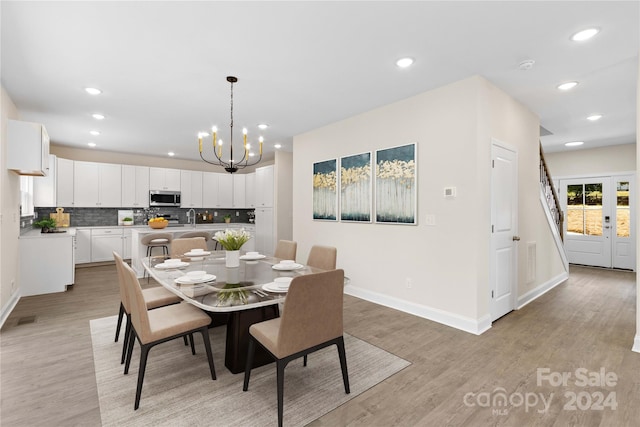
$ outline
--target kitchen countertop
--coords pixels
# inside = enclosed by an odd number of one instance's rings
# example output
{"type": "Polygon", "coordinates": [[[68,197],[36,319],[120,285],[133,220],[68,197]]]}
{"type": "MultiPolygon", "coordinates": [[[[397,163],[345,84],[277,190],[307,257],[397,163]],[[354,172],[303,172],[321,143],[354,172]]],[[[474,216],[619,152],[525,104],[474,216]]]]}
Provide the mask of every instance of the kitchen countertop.
{"type": "Polygon", "coordinates": [[[41,233],[41,231],[38,227],[24,232],[18,237],[21,239],[45,238],[49,239],[56,238],[62,238],[73,237],[76,233],[76,229],[72,227],[59,228],[67,231],[63,233],[41,233]]]}

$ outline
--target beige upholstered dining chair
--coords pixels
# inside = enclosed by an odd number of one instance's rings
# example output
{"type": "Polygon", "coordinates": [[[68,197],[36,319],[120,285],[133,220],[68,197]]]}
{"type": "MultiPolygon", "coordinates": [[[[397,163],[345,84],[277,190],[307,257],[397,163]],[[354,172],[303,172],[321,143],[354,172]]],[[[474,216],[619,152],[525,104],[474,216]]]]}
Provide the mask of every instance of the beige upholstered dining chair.
{"type": "Polygon", "coordinates": [[[308,266],[319,268],[325,270],[336,270],[337,249],[335,247],[315,245],[311,248],[308,258],[307,263],[308,266]]]}
{"type": "Polygon", "coordinates": [[[297,242],[293,241],[285,240],[279,240],[274,253],[274,257],[276,258],[288,260],[296,260],[297,242]]]}
{"type": "Polygon", "coordinates": [[[195,354],[195,349],[193,345],[193,333],[198,332],[202,334],[212,380],[216,379],[215,370],[208,329],[211,319],[206,313],[194,306],[187,303],[176,304],[151,310],[147,310],[141,286],[134,271],[127,265],[123,264],[123,273],[131,307],[131,333],[129,339],[124,373],[128,374],[134,345],[136,338],[140,344],[141,350],[134,410],[138,410],[148,355],[151,348],[158,344],[181,337],[190,336],[192,345],[192,353],[195,354]]]}
{"type": "Polygon", "coordinates": [[[205,241],[209,241],[211,238],[211,233],[204,231],[191,231],[193,232],[188,232],[183,234],[178,237],[181,238],[186,238],[201,237],[205,239],[205,241]]]}
{"type": "MultiPolygon", "coordinates": [[[[115,337],[115,343],[119,338],[123,318],[126,314],[125,332],[121,360],[121,364],[125,362],[126,350],[131,328],[131,319],[130,315],[131,311],[128,293],[127,293],[123,269],[124,262],[121,256],[114,251],[113,254],[115,261],[117,272],[119,285],[120,297],[121,301],[119,311],[115,337]]],[[[160,286],[157,286],[149,288],[145,288],[142,293],[147,309],[152,309],[181,302],[181,298],[160,286]]]]}
{"type": "Polygon", "coordinates": [[[174,258],[182,257],[186,253],[193,249],[200,249],[207,250],[207,246],[206,241],[204,237],[199,237],[185,238],[184,237],[173,239],[171,246],[171,257],[174,258]]]}
{"type": "Polygon", "coordinates": [[[278,425],[282,427],[283,409],[284,369],[290,361],[331,345],[337,346],[342,373],[345,393],[350,393],[343,333],[343,295],[344,271],[340,269],[320,273],[297,276],[291,282],[285,302],[285,309],[281,317],[254,324],[249,329],[250,335],[244,381],[243,392],[248,390],[251,369],[256,340],[276,359],[277,381],[278,425]]]}

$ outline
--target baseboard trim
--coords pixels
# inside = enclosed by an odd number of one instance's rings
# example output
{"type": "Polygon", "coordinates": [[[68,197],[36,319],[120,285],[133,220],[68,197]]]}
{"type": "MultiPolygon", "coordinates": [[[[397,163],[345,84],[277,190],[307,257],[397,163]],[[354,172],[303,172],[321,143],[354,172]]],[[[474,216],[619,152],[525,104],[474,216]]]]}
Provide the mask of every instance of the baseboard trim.
{"type": "Polygon", "coordinates": [[[391,308],[420,317],[457,329],[473,334],[479,335],[491,328],[490,315],[485,315],[479,319],[475,319],[438,309],[419,304],[413,303],[350,285],[345,287],[345,293],[352,296],[374,303],[391,308]]]}
{"type": "Polygon", "coordinates": [[[640,353],[640,334],[639,334],[635,336],[634,344],[632,348],[632,351],[640,353]]]}
{"type": "Polygon", "coordinates": [[[542,284],[518,298],[518,309],[520,309],[555,287],[567,280],[569,276],[568,272],[562,272],[562,273],[542,284]]]}
{"type": "Polygon", "coordinates": [[[11,297],[5,306],[2,310],[0,317],[0,328],[2,328],[5,322],[13,310],[16,306],[20,298],[20,294],[17,290],[11,297]]]}

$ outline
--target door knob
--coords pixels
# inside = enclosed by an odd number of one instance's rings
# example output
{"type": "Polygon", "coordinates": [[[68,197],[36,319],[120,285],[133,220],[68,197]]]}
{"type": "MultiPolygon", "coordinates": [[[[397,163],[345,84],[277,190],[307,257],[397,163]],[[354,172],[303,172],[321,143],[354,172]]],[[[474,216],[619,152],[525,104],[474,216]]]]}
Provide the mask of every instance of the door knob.
{"type": "Polygon", "coordinates": [[[514,241],[520,241],[520,237],[518,236],[513,236],[512,239],[514,241]]]}

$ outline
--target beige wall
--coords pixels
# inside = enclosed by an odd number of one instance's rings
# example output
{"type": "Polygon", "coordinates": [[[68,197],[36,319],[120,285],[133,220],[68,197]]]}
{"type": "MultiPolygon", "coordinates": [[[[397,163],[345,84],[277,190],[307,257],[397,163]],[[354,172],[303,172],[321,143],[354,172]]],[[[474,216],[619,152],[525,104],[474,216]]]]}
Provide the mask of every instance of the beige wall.
{"type": "Polygon", "coordinates": [[[3,322],[12,306],[17,302],[18,296],[17,291],[19,287],[19,249],[18,245],[20,212],[20,184],[18,175],[6,169],[7,137],[7,119],[19,119],[18,111],[5,89],[1,86],[1,109],[0,158],[0,194],[1,206],[0,237],[0,300],[1,318],[3,322]]]}
{"type": "Polygon", "coordinates": [[[283,240],[292,240],[293,236],[292,218],[293,204],[292,206],[293,164],[293,154],[289,152],[276,151],[275,156],[274,181],[274,217],[276,221],[274,236],[274,241],[283,240]]]}
{"type": "Polygon", "coordinates": [[[636,144],[626,144],[620,145],[580,150],[561,152],[545,153],[545,159],[553,180],[557,177],[566,177],[580,175],[589,175],[636,171],[636,144]]]}
{"type": "MultiPolygon", "coordinates": [[[[640,352],[640,284],[640,271],[637,272],[636,295],[637,300],[636,309],[636,334],[633,347],[634,351],[640,352]]],[[[638,135],[640,135],[640,55],[639,58],[639,65],[638,72],[636,102],[637,100],[636,114],[637,118],[636,125],[637,125],[636,132],[636,145],[637,143],[638,135]]],[[[640,188],[640,174],[636,173],[636,189],[640,188]]],[[[636,209],[636,224],[638,224],[638,220],[640,220],[640,209],[636,209]]],[[[640,164],[640,154],[637,149],[636,154],[636,164],[640,164]]],[[[637,247],[637,252],[636,250],[637,257],[640,257],[640,248],[637,247]]],[[[640,247],[640,239],[636,239],[636,245],[640,247]]],[[[636,265],[640,265],[640,259],[637,259],[636,265]]],[[[638,194],[637,190],[635,194],[638,194]]]]}
{"type": "MultiPolygon", "coordinates": [[[[518,148],[523,200],[520,204],[520,223],[523,239],[536,241],[541,252],[557,253],[546,239],[549,231],[540,228],[542,211],[537,183],[538,147],[538,118],[482,78],[474,77],[294,137],[293,234],[298,244],[298,257],[304,261],[312,244],[332,245],[338,247],[338,265],[352,281],[348,291],[358,296],[473,332],[480,332],[489,315],[490,179],[491,137],[497,138],[518,148]],[[418,226],[312,221],[312,163],[413,142],[418,143],[418,226]],[[456,199],[443,199],[443,187],[457,187],[456,199]],[[427,214],[435,215],[436,226],[427,226],[425,220],[427,214]],[[406,286],[406,278],[412,279],[411,289],[406,286]]],[[[541,258],[542,265],[535,283],[519,285],[519,290],[537,286],[550,278],[547,270],[557,270],[554,260],[547,262],[541,258]]],[[[518,263],[521,270],[522,255],[518,263]]]]}

